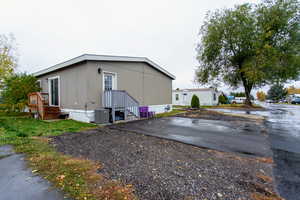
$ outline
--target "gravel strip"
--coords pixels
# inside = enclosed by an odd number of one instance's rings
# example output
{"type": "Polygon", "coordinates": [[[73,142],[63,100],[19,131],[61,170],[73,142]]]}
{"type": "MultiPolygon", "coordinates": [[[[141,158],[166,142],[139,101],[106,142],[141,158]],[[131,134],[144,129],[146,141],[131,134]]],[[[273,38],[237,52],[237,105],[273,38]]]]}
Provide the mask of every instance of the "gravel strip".
{"type": "Polygon", "coordinates": [[[252,158],[242,157],[229,153],[223,153],[177,142],[125,131],[114,130],[107,128],[100,128],[93,130],[86,131],[79,133],[67,133],[60,136],[52,137],[52,143],[58,151],[77,157],[82,157],[102,162],[103,168],[98,172],[110,179],[119,180],[126,184],[130,184],[134,185],[136,195],[141,199],[146,200],[174,200],[191,199],[212,200],[216,199],[237,200],[243,200],[250,199],[251,194],[255,192],[266,194],[273,189],[273,184],[262,178],[257,177],[257,175],[272,177],[272,164],[261,162],[252,158]]]}

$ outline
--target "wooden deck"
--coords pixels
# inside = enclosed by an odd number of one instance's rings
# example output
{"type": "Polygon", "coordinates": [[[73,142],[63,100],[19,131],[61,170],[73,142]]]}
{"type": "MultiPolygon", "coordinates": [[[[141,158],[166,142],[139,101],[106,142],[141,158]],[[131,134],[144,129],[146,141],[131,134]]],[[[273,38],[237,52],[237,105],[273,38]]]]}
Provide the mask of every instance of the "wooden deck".
{"type": "Polygon", "coordinates": [[[35,93],[31,93],[28,95],[29,103],[28,102],[29,111],[37,116],[38,118],[43,120],[58,119],[61,113],[61,111],[59,107],[57,106],[50,106],[49,103],[49,95],[48,93],[34,92],[35,93]]]}

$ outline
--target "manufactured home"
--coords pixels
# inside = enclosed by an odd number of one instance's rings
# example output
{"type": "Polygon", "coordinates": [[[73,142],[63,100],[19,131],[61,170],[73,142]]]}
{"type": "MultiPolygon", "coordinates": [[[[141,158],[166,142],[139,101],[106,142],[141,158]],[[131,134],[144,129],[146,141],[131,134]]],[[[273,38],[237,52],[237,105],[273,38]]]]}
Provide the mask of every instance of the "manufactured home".
{"type": "Polygon", "coordinates": [[[54,113],[53,117],[59,113],[67,113],[70,118],[81,121],[88,122],[93,122],[95,119],[95,110],[100,109],[107,109],[113,122],[118,119],[118,115],[122,114],[125,120],[129,116],[139,117],[139,108],[146,105],[151,112],[160,113],[172,110],[172,82],[176,77],[149,59],[144,57],[131,57],[85,54],[80,56],[58,64],[35,73],[33,75],[37,78],[42,90],[39,94],[34,94],[30,97],[33,101],[32,105],[40,99],[43,106],[48,108],[50,115],[54,113]]]}
{"type": "Polygon", "coordinates": [[[172,95],[172,101],[173,105],[191,106],[191,100],[193,95],[195,95],[199,98],[200,102],[200,105],[205,106],[210,106],[217,105],[218,103],[218,98],[220,94],[216,89],[210,88],[200,88],[196,89],[187,89],[177,90],[173,90],[172,95]]]}

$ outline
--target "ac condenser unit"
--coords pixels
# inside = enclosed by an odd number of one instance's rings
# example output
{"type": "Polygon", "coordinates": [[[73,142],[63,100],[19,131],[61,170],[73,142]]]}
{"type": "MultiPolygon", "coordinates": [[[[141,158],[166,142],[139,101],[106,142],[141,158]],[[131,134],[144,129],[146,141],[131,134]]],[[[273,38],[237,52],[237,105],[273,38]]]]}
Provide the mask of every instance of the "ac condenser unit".
{"type": "Polygon", "coordinates": [[[95,123],[98,124],[105,124],[109,123],[109,110],[107,109],[96,109],[95,112],[95,123]]]}

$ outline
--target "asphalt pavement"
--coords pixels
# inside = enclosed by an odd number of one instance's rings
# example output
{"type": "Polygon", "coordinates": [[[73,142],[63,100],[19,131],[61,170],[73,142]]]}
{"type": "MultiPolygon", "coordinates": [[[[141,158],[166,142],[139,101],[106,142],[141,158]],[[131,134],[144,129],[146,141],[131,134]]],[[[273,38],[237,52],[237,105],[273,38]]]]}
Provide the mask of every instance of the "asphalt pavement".
{"type": "Polygon", "coordinates": [[[52,185],[44,179],[32,173],[32,171],[28,168],[26,166],[23,155],[14,153],[11,146],[0,146],[0,200],[61,200],[66,199],[62,193],[50,186],[52,185]]]}
{"type": "MultiPolygon", "coordinates": [[[[249,114],[254,114],[263,116],[267,118],[267,127],[271,149],[272,150],[273,158],[275,163],[274,168],[274,173],[276,185],[278,191],[281,196],[287,200],[300,200],[300,105],[275,104],[261,103],[268,111],[252,111],[246,113],[249,114]]],[[[226,112],[242,113],[246,114],[245,111],[236,110],[232,110],[218,109],[219,111],[226,112]]]]}
{"type": "Polygon", "coordinates": [[[115,129],[130,131],[163,138],[174,140],[185,143],[194,145],[199,147],[213,149],[221,151],[238,153],[252,156],[271,157],[272,155],[264,124],[260,123],[255,123],[252,121],[240,120],[229,121],[200,119],[183,117],[169,117],[165,118],[156,118],[148,120],[143,120],[127,123],[114,125],[110,127],[115,129]]]}

